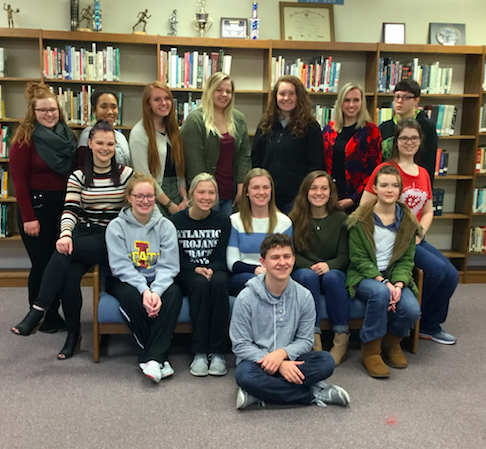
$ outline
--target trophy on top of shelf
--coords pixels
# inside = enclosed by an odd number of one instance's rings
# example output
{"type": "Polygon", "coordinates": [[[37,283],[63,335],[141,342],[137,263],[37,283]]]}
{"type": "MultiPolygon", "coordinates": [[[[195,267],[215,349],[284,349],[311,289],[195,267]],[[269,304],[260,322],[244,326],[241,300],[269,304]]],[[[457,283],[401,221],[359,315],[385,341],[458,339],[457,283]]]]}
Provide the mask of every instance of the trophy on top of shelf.
{"type": "Polygon", "coordinates": [[[11,5],[9,4],[4,3],[4,5],[3,9],[7,12],[8,18],[8,27],[10,28],[14,28],[13,14],[15,13],[19,13],[21,9],[17,8],[16,10],[11,8],[11,5]]]}
{"type": "Polygon", "coordinates": [[[70,1],[71,5],[71,31],[77,31],[79,26],[79,0],[72,0],[70,1]]]}
{"type": "Polygon", "coordinates": [[[77,30],[79,31],[90,32],[92,31],[89,27],[93,20],[93,12],[90,5],[88,7],[81,10],[81,18],[78,22],[78,26],[77,30]],[[85,20],[86,20],[86,27],[81,27],[81,23],[85,20]]]}
{"type": "Polygon", "coordinates": [[[169,33],[167,34],[170,36],[176,36],[177,34],[177,28],[176,28],[178,23],[177,18],[177,10],[173,10],[173,12],[170,16],[169,18],[170,26],[171,28],[169,33]]]}
{"type": "Polygon", "coordinates": [[[209,16],[209,14],[205,12],[204,8],[205,6],[205,0],[199,0],[199,2],[196,6],[200,7],[200,11],[196,12],[195,17],[192,18],[191,22],[194,28],[200,33],[200,37],[204,37],[204,32],[212,27],[213,21],[209,16]]]}
{"type": "Polygon", "coordinates": [[[151,18],[151,15],[148,15],[148,9],[144,11],[139,12],[137,16],[138,20],[136,24],[132,27],[133,34],[142,34],[147,35],[146,30],[147,20],[151,18]],[[143,23],[143,29],[140,31],[135,31],[135,28],[142,23],[143,23]]]}
{"type": "Polygon", "coordinates": [[[94,0],[93,24],[93,31],[102,31],[102,21],[100,5],[100,0],[94,0]]]}

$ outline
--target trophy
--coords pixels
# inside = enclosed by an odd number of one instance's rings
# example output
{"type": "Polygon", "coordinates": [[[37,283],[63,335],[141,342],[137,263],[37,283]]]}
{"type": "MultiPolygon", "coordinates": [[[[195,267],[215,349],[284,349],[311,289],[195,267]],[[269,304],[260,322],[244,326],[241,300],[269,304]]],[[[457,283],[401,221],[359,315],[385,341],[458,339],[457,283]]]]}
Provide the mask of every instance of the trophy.
{"type": "Polygon", "coordinates": [[[194,28],[200,33],[200,37],[203,37],[205,31],[210,29],[214,21],[209,17],[209,14],[205,12],[204,8],[205,4],[205,0],[200,0],[196,6],[200,7],[200,11],[196,12],[195,17],[192,18],[191,22],[194,28]]]}

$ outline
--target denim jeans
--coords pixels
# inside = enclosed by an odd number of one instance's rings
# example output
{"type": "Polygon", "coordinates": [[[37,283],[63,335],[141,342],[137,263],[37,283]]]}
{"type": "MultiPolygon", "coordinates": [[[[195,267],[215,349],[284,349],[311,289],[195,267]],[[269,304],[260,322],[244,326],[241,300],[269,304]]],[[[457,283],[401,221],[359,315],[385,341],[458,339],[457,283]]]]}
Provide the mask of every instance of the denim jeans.
{"type": "Polygon", "coordinates": [[[365,315],[362,328],[360,331],[360,337],[363,342],[367,343],[383,337],[387,332],[394,335],[402,338],[407,336],[410,330],[419,318],[421,313],[419,304],[415,296],[409,288],[404,288],[402,292],[401,298],[396,305],[396,312],[388,311],[390,299],[390,290],[386,285],[374,279],[364,279],[357,284],[356,293],[356,298],[366,303],[365,315]]]}
{"type": "Polygon", "coordinates": [[[331,355],[325,351],[318,351],[301,355],[297,360],[306,362],[298,366],[305,377],[302,384],[295,384],[287,381],[278,371],[273,375],[269,375],[263,371],[260,364],[246,360],[242,361],[237,365],[235,375],[237,384],[251,395],[267,403],[282,404],[299,404],[310,405],[314,402],[314,398],[311,388],[312,385],[329,377],[333,372],[335,364],[331,355]]]}
{"type": "Polygon", "coordinates": [[[229,294],[232,296],[237,296],[240,292],[245,286],[246,282],[256,276],[254,273],[248,272],[244,272],[242,273],[234,274],[230,277],[229,286],[229,294]]]}
{"type": "Polygon", "coordinates": [[[434,246],[423,240],[420,244],[416,246],[415,259],[415,264],[424,271],[424,279],[422,299],[422,316],[420,326],[420,330],[425,333],[434,334],[441,330],[441,324],[445,321],[448,313],[449,303],[459,281],[459,276],[457,270],[448,259],[437,250],[434,246]]]}
{"type": "Polygon", "coordinates": [[[345,287],[345,274],[339,270],[333,269],[321,276],[317,275],[312,269],[302,268],[292,272],[292,278],[310,290],[314,299],[317,314],[315,326],[319,328],[322,317],[320,294],[324,294],[326,298],[326,307],[328,315],[333,325],[333,330],[340,332],[346,332],[348,328],[350,309],[349,297],[345,287]]]}

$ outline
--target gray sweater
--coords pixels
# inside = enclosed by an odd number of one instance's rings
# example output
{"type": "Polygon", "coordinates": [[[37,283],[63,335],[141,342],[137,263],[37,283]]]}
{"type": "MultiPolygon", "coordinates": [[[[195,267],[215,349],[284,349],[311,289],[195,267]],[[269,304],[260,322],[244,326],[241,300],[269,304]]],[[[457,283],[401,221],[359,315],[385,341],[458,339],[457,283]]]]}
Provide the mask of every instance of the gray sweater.
{"type": "Polygon", "coordinates": [[[272,351],[282,348],[286,351],[290,360],[295,360],[300,356],[311,351],[314,339],[314,326],[316,315],[315,306],[310,291],[291,279],[281,296],[277,298],[270,294],[265,284],[265,273],[249,280],[236,299],[233,310],[230,327],[230,336],[232,343],[232,349],[237,358],[237,364],[244,360],[256,362],[272,351]]]}

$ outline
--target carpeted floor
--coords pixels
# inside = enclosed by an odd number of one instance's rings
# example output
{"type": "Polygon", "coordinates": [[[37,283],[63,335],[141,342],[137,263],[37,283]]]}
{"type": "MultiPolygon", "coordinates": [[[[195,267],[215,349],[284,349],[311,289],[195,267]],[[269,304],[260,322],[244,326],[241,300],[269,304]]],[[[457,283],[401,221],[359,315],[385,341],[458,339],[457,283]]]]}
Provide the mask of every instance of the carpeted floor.
{"type": "Polygon", "coordinates": [[[352,403],[347,407],[251,407],[243,411],[235,410],[234,357],[228,356],[230,370],[224,378],[194,378],[189,373],[190,355],[186,336],[176,336],[171,362],[175,370],[175,376],[156,385],[142,375],[136,361],[137,347],[130,336],[114,336],[105,342],[99,365],[92,362],[92,297],[89,289],[84,289],[83,332],[82,352],[68,361],[56,361],[56,355],[64,343],[65,333],[49,335],[38,333],[30,337],[15,336],[8,331],[27,311],[26,289],[0,289],[0,321],[3,334],[0,340],[0,397],[3,405],[0,420],[0,448],[121,448],[318,448],[401,449],[420,448],[433,449],[486,448],[486,369],[484,344],[486,340],[486,302],[485,285],[458,285],[445,328],[460,339],[455,346],[446,347],[432,342],[420,341],[418,354],[408,354],[409,366],[406,370],[393,370],[390,379],[378,380],[368,377],[361,363],[357,335],[353,335],[352,345],[347,359],[328,381],[348,389],[352,403]]]}

